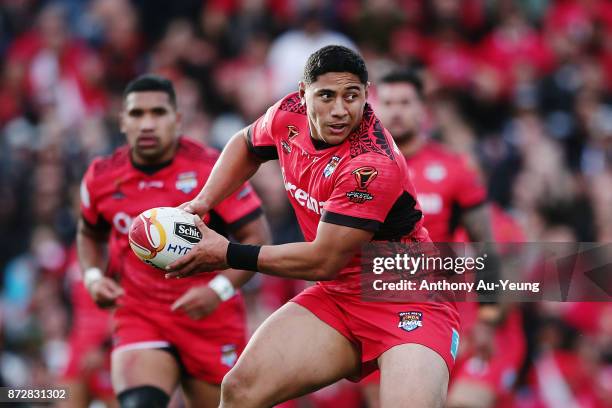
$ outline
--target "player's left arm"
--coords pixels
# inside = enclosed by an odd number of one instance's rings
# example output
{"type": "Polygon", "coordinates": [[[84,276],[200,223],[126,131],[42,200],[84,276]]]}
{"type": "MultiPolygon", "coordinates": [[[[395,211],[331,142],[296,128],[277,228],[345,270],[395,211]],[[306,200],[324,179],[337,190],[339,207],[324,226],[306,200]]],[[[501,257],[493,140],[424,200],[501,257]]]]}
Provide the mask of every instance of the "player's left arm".
{"type": "MultiPolygon", "coordinates": [[[[271,243],[271,235],[268,224],[264,216],[260,215],[257,219],[240,228],[232,234],[237,241],[242,244],[261,245],[265,245],[271,243]]],[[[235,269],[228,269],[220,273],[224,276],[231,282],[234,288],[240,288],[249,281],[255,272],[235,269]]]]}
{"type": "MultiPolygon", "coordinates": [[[[497,248],[494,244],[495,238],[493,233],[492,220],[492,212],[489,204],[482,204],[463,211],[462,217],[462,224],[466,230],[469,238],[472,242],[482,242],[487,243],[485,250],[487,257],[486,268],[481,273],[477,273],[476,277],[478,280],[482,279],[491,282],[497,282],[501,277],[501,260],[497,248]]],[[[478,314],[481,323],[496,325],[501,323],[505,317],[505,309],[495,302],[481,302],[478,314]]],[[[494,301],[497,299],[489,299],[494,301]]]]}
{"type": "Polygon", "coordinates": [[[461,220],[462,224],[466,230],[469,238],[472,242],[493,242],[494,238],[492,229],[491,212],[490,204],[485,203],[463,210],[461,220]]]}
{"type": "MultiPolygon", "coordinates": [[[[470,241],[487,243],[483,249],[487,256],[486,268],[476,274],[476,279],[492,282],[497,282],[501,277],[501,260],[497,248],[493,231],[492,214],[491,206],[486,201],[486,190],[477,165],[467,157],[462,157],[457,161],[459,168],[454,172],[458,177],[456,198],[459,206],[463,208],[461,222],[466,230],[470,241]]],[[[495,325],[503,321],[505,312],[496,302],[498,295],[494,293],[480,294],[481,301],[479,311],[479,320],[483,323],[495,325]]]]}

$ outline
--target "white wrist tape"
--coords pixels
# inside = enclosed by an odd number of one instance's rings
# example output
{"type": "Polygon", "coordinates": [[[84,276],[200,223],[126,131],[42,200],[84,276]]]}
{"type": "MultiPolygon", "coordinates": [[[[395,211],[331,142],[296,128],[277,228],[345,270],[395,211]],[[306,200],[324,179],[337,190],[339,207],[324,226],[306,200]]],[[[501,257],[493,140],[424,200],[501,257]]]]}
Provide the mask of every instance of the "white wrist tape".
{"type": "Polygon", "coordinates": [[[86,288],[89,288],[90,285],[99,280],[103,278],[104,275],[100,269],[96,267],[92,267],[87,269],[84,273],[83,277],[83,281],[86,288]]]}
{"type": "Polygon", "coordinates": [[[210,281],[208,285],[219,297],[223,302],[233,297],[236,292],[235,288],[231,282],[225,275],[219,274],[210,281]]]}

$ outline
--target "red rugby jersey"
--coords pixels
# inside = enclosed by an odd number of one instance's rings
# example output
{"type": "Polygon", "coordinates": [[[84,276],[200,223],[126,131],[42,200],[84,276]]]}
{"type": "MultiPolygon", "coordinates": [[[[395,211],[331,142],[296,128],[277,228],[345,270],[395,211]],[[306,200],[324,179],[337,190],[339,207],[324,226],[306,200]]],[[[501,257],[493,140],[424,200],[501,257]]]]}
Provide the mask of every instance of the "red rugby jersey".
{"type": "MultiPolygon", "coordinates": [[[[81,185],[81,215],[87,223],[98,228],[110,228],[109,261],[108,272],[119,276],[126,293],[124,301],[128,302],[132,300],[166,308],[192,286],[207,282],[215,275],[208,273],[182,279],[164,279],[164,272],[140,261],[131,250],[128,240],[128,233],[132,220],[146,209],[163,206],[177,206],[192,199],[199,193],[210,174],[218,155],[218,151],[181,137],[176,153],[171,162],[152,168],[135,165],[131,160],[128,146],[120,147],[111,156],[94,160],[88,168],[81,185]]],[[[246,184],[204,216],[204,220],[210,228],[226,235],[258,217],[261,213],[260,202],[250,185],[246,184]]]]}
{"type": "Polygon", "coordinates": [[[476,170],[469,165],[466,158],[435,142],[428,142],[413,155],[405,157],[410,173],[411,180],[417,192],[417,197],[424,215],[424,225],[427,229],[431,238],[435,242],[453,242],[453,232],[458,223],[459,211],[485,203],[486,197],[486,190],[476,170]]]}
{"type": "MultiPolygon", "coordinates": [[[[285,187],[306,241],[314,241],[319,221],[375,232],[373,240],[414,241],[428,241],[427,231],[422,228],[422,215],[415,198],[415,193],[410,181],[406,164],[389,133],[375,116],[369,104],[366,104],[361,125],[340,145],[325,145],[311,139],[305,107],[301,104],[298,93],[293,93],[280,100],[248,128],[248,140],[251,151],[263,160],[279,159],[285,187]]],[[[359,293],[360,258],[356,255],[340,272],[335,280],[320,282],[327,290],[352,293],[359,293]]]]}

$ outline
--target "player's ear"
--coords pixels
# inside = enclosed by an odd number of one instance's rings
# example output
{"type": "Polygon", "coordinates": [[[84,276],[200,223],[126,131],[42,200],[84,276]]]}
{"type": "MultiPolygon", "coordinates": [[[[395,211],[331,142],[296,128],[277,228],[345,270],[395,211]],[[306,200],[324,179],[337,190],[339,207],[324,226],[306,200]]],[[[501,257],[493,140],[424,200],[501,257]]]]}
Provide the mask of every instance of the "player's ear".
{"type": "Polygon", "coordinates": [[[367,81],[366,85],[365,83],[365,96],[366,100],[368,99],[369,91],[369,90],[371,86],[371,82],[370,81],[367,81]]]}
{"type": "Polygon", "coordinates": [[[305,104],[305,100],[306,84],[303,82],[305,81],[300,81],[298,86],[298,90],[301,104],[303,105],[305,104]]]}

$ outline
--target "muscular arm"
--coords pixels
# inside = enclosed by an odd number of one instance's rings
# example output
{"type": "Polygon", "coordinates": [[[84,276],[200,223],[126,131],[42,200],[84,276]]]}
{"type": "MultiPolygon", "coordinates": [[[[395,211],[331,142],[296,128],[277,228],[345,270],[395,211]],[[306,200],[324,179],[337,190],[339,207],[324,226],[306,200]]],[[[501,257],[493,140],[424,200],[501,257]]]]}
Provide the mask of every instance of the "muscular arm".
{"type": "Polygon", "coordinates": [[[111,307],[115,306],[117,299],[123,295],[123,289],[112,279],[102,275],[106,262],[106,244],[108,237],[108,231],[95,228],[88,224],[81,218],[79,222],[77,233],[77,252],[79,260],[83,273],[84,283],[88,292],[96,304],[101,307],[111,307]],[[87,277],[87,274],[93,272],[91,268],[96,268],[100,270],[94,274],[96,278],[87,277]]]}
{"type": "Polygon", "coordinates": [[[334,279],[339,270],[352,258],[361,245],[371,241],[373,233],[358,229],[321,222],[318,226],[317,235],[314,241],[262,247],[258,260],[259,271],[270,275],[314,281],[334,279]]]}
{"type": "Polygon", "coordinates": [[[481,205],[468,209],[463,213],[462,220],[462,224],[465,228],[471,241],[476,242],[493,242],[494,240],[492,229],[490,205],[481,205]]]}
{"type": "MultiPolygon", "coordinates": [[[[238,242],[245,244],[264,245],[270,243],[271,239],[269,228],[264,216],[262,215],[253,221],[245,225],[233,233],[233,235],[238,242]]],[[[229,269],[221,273],[227,277],[235,288],[241,288],[254,274],[254,272],[234,269],[229,269]]]]}
{"type": "MultiPolygon", "coordinates": [[[[475,242],[483,242],[492,243],[495,239],[493,235],[491,209],[489,205],[481,205],[465,211],[463,215],[462,221],[470,239],[475,242]]],[[[498,281],[501,277],[501,261],[497,249],[494,245],[488,245],[484,248],[487,255],[487,263],[489,266],[477,274],[476,279],[492,282],[498,281]]],[[[496,304],[484,302],[480,304],[479,313],[479,320],[484,323],[495,324],[499,324],[505,319],[505,309],[496,304]]],[[[487,296],[483,300],[496,300],[495,297],[487,296]]]]}
{"type": "Polygon", "coordinates": [[[184,209],[190,212],[203,215],[218,204],[232,193],[238,188],[256,172],[262,162],[249,151],[246,136],[247,130],[243,129],[234,135],[227,144],[216,163],[205,185],[202,190],[184,209]]]}
{"type": "Polygon", "coordinates": [[[81,218],[78,221],[77,235],[76,239],[77,243],[77,248],[78,258],[82,271],[95,267],[104,270],[106,262],[106,245],[108,237],[108,233],[103,232],[89,225],[81,218]]]}
{"type": "MultiPolygon", "coordinates": [[[[258,270],[263,273],[276,276],[308,280],[312,281],[333,279],[339,271],[353,256],[362,244],[369,242],[373,236],[372,232],[321,222],[318,227],[317,236],[314,241],[288,244],[263,246],[258,256],[258,270]]],[[[187,254],[167,267],[167,278],[188,276],[195,273],[228,268],[226,256],[229,241],[210,229],[196,219],[197,224],[203,236],[202,240],[187,254]]]]}

